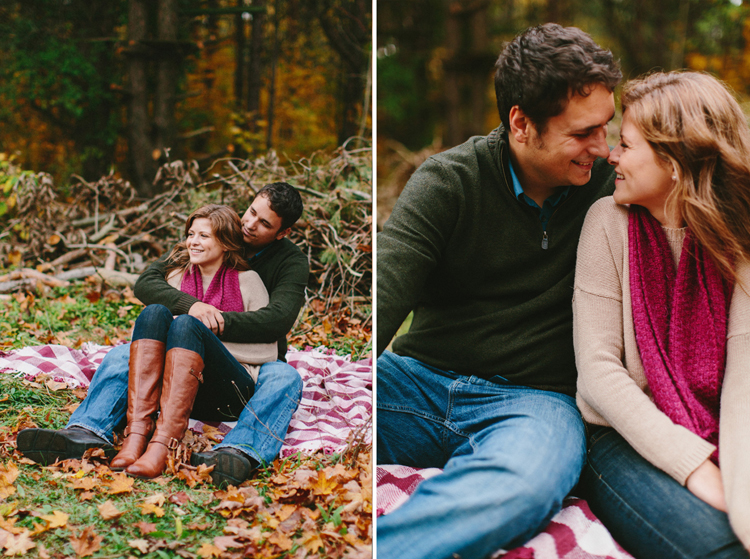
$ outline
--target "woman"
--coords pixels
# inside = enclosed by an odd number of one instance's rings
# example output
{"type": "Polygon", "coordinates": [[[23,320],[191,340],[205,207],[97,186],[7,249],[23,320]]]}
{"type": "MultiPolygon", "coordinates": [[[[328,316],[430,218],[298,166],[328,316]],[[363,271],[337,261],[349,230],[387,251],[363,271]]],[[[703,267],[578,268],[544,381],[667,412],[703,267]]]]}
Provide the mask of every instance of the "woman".
{"type": "Polygon", "coordinates": [[[656,73],[627,84],[622,94],[623,118],[620,142],[608,159],[616,169],[615,196],[598,201],[587,214],[578,250],[574,302],[574,338],[579,375],[577,402],[590,431],[588,462],[581,480],[591,507],[622,545],[637,557],[748,557],[750,534],[750,352],[750,131],[738,103],[720,82],[702,73],[656,73]]]}
{"type": "MultiPolygon", "coordinates": [[[[149,305],[136,320],[130,349],[126,438],[119,453],[111,462],[112,469],[124,469],[131,475],[147,478],[157,477],[164,470],[169,449],[174,449],[185,433],[191,413],[204,420],[236,419],[253,393],[259,365],[277,358],[277,343],[259,344],[224,343],[198,320],[188,315],[173,317],[165,306],[149,305]]],[[[268,294],[258,274],[250,270],[242,254],[243,240],[239,215],[226,206],[206,205],[192,213],[185,224],[185,240],[177,245],[168,257],[167,280],[173,286],[225,312],[253,311],[269,304],[268,294]]]]}

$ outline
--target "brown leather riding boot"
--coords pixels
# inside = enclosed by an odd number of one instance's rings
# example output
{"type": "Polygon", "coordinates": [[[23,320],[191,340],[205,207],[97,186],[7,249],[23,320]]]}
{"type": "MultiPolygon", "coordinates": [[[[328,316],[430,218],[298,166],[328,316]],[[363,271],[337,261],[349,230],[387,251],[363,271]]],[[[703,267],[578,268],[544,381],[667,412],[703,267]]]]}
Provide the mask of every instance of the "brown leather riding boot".
{"type": "Polygon", "coordinates": [[[165,346],[163,342],[151,339],[141,339],[131,343],[130,351],[128,386],[128,400],[126,436],[120,451],[111,461],[110,466],[111,470],[122,470],[134,463],[144,452],[155,427],[156,415],[159,405],[165,357],[165,346]]]}
{"type": "Polygon", "coordinates": [[[143,478],[152,478],[161,474],[165,468],[169,450],[175,449],[185,433],[199,385],[203,380],[202,372],[204,367],[203,360],[198,353],[182,348],[172,348],[166,353],[163,385],[160,403],[160,414],[156,424],[156,428],[146,451],[137,461],[127,468],[126,472],[131,475],[143,478]]]}

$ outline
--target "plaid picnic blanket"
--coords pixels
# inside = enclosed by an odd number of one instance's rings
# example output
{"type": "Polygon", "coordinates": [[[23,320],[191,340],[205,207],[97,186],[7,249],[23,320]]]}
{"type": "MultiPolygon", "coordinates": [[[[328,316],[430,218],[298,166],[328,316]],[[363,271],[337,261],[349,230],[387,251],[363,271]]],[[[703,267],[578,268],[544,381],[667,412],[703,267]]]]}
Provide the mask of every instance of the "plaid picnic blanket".
{"type": "MultiPolygon", "coordinates": [[[[603,525],[591,512],[585,500],[574,498],[565,499],[562,510],[554,517],[544,531],[537,535],[523,546],[509,551],[499,550],[493,555],[494,559],[634,559],[618,545],[603,525]]],[[[383,465],[377,467],[376,515],[388,514],[403,504],[421,481],[439,474],[442,470],[434,468],[419,469],[398,465],[383,465]]]]}
{"type": "MultiPolygon", "coordinates": [[[[371,443],[372,389],[372,359],[352,363],[349,358],[329,354],[324,350],[297,351],[291,348],[287,354],[287,360],[300,374],[303,380],[303,391],[300,405],[293,417],[281,451],[283,457],[300,451],[310,453],[321,450],[327,453],[342,452],[346,447],[348,442],[361,436],[366,443],[371,443]]],[[[41,374],[48,374],[53,381],[65,383],[73,387],[88,386],[96,369],[112,347],[86,343],[79,350],[57,345],[32,346],[8,352],[0,352],[0,373],[11,373],[31,379],[41,374]]],[[[231,422],[212,425],[225,435],[235,424],[231,422]]],[[[190,428],[200,433],[203,423],[192,419],[190,428]]]]}

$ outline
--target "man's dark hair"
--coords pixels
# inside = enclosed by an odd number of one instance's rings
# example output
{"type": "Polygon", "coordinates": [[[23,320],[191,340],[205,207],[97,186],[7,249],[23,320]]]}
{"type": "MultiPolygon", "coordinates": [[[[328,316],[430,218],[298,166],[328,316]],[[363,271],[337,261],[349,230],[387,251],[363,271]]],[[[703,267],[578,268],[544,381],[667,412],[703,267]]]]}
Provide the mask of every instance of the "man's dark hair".
{"type": "Polygon", "coordinates": [[[290,184],[283,182],[274,182],[266,185],[258,191],[256,197],[263,196],[267,198],[271,208],[282,220],[281,231],[290,227],[301,217],[303,210],[303,205],[301,197],[297,190],[290,184]]]}
{"type": "Polygon", "coordinates": [[[496,63],[495,84],[498,111],[505,129],[509,131],[509,112],[513,106],[518,105],[534,124],[539,134],[543,132],[549,119],[563,112],[571,94],[588,95],[592,85],[601,84],[612,92],[623,77],[620,69],[611,52],[597,45],[589,35],[578,28],[549,23],[524,30],[505,46],[496,63]]]}

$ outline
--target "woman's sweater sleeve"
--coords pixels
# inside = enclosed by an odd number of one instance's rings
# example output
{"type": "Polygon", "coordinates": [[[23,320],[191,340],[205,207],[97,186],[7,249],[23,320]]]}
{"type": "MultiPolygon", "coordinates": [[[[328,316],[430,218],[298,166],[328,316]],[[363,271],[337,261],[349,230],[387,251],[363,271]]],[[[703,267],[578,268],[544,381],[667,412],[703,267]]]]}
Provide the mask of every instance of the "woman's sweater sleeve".
{"type": "Polygon", "coordinates": [[[735,287],[729,313],[727,352],[727,360],[721,398],[719,460],[728,508],[730,523],[735,533],[746,548],[750,550],[750,438],[747,427],[750,423],[750,297],[744,290],[750,291],[750,264],[741,264],[738,268],[738,278],[743,282],[735,287]]]}
{"type": "Polygon", "coordinates": [[[611,197],[600,200],[590,209],[584,224],[578,250],[573,307],[574,315],[574,343],[578,373],[577,402],[587,422],[614,427],[634,449],[651,463],[684,485],[688,476],[711,455],[715,447],[683,427],[673,423],[650,399],[634,339],[629,340],[624,326],[632,323],[628,285],[623,287],[624,269],[627,264],[627,210],[615,204],[611,197]]]}

